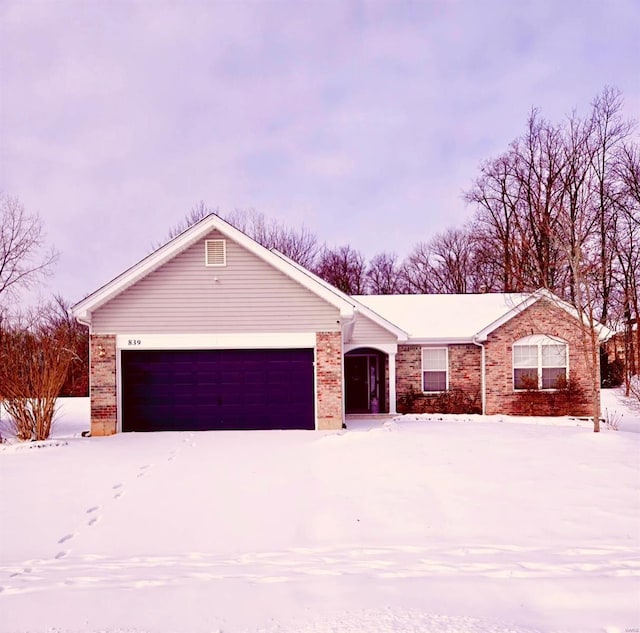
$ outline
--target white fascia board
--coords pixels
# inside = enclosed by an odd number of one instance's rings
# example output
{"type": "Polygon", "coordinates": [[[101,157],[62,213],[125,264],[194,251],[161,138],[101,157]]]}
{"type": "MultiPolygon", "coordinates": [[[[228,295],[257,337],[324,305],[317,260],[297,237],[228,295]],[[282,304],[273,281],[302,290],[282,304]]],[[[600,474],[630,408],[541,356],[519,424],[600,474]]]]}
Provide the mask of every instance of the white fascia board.
{"type": "Polygon", "coordinates": [[[302,285],[338,309],[342,317],[349,317],[353,315],[354,301],[345,299],[332,289],[328,284],[320,283],[310,275],[302,273],[299,267],[291,265],[290,261],[272,252],[213,213],[186,230],[178,236],[137,263],[90,295],[73,306],[71,310],[76,319],[89,322],[93,311],[160,266],[215,229],[302,285]]]}
{"type": "Polygon", "coordinates": [[[469,344],[473,343],[473,337],[448,337],[444,338],[411,338],[403,342],[403,344],[408,345],[437,346],[459,344],[469,344]]]}
{"type": "Polygon", "coordinates": [[[316,332],[284,333],[280,332],[272,333],[200,333],[178,334],[147,334],[140,332],[116,335],[116,348],[123,350],[161,350],[182,349],[186,350],[195,349],[288,349],[316,348],[316,332]]]}

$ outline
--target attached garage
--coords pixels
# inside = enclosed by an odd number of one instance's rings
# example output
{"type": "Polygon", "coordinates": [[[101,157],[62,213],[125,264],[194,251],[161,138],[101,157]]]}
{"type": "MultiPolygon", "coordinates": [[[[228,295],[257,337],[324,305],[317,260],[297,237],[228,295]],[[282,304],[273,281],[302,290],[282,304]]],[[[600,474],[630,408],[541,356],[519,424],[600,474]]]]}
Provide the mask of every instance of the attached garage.
{"type": "Polygon", "coordinates": [[[276,251],[270,251],[213,214],[195,224],[74,306],[73,315],[90,329],[91,435],[108,435],[119,432],[177,430],[340,429],[343,423],[342,364],[343,330],[355,321],[355,302],[276,251]]]}
{"type": "Polygon", "coordinates": [[[314,349],[197,349],[193,350],[121,350],[122,402],[122,431],[207,430],[310,429],[315,427],[314,349]]]}

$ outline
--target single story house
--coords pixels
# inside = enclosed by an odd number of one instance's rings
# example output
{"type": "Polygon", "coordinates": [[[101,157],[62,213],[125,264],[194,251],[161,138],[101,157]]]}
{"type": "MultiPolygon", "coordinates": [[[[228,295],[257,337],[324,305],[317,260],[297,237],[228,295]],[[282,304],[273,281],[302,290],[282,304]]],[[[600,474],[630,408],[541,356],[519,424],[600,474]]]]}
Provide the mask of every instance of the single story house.
{"type": "MultiPolygon", "coordinates": [[[[122,431],[239,429],[340,429],[347,414],[410,411],[469,411],[512,414],[519,413],[589,415],[593,387],[583,346],[584,326],[574,309],[547,291],[517,294],[348,296],[276,251],[268,250],[217,216],[211,214],[72,307],[75,318],[90,327],[90,368],[91,434],[108,435],[122,431]]],[[[603,328],[597,333],[604,338],[608,332],[603,328]]]]}

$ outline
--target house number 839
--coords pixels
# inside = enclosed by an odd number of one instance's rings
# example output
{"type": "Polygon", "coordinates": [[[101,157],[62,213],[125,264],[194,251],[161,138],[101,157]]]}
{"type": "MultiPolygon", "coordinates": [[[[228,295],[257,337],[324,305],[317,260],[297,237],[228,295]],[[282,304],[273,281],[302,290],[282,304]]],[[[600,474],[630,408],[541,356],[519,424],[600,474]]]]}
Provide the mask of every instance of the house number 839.
{"type": "Polygon", "coordinates": [[[139,339],[128,339],[128,346],[137,346],[141,345],[142,341],[139,339]]]}

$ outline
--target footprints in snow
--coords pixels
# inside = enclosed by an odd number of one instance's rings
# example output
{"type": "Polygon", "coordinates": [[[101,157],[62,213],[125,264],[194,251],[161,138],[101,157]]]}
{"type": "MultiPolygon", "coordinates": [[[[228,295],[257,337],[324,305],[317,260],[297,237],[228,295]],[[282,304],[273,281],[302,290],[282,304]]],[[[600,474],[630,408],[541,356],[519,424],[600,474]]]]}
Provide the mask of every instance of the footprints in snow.
{"type": "Polygon", "coordinates": [[[100,515],[98,515],[94,514],[101,508],[98,506],[92,506],[91,508],[87,509],[86,513],[92,515],[86,525],[90,527],[91,526],[92,526],[99,521],[100,517],[100,515]]]}
{"type": "MultiPolygon", "coordinates": [[[[97,524],[102,518],[98,512],[102,507],[98,505],[94,505],[86,509],[86,514],[90,515],[88,520],[84,523],[84,527],[91,527],[97,524]]],[[[125,485],[121,482],[117,482],[111,486],[112,498],[115,501],[121,498],[125,493],[125,485]]],[[[139,467],[136,475],[136,479],[140,479],[146,476],[154,464],[144,464],[139,467]]],[[[78,532],[74,531],[66,534],[58,539],[57,544],[61,545],[71,541],[78,536],[78,532]]],[[[192,447],[196,446],[193,433],[190,433],[183,438],[183,442],[188,444],[192,447]]],[[[55,560],[61,560],[67,557],[71,552],[71,550],[60,550],[54,557],[55,560]]],[[[174,462],[180,451],[180,447],[172,450],[167,458],[167,462],[174,462]]],[[[30,567],[11,575],[12,577],[32,572],[30,567]]]]}
{"type": "MultiPolygon", "coordinates": [[[[95,514],[100,508],[100,506],[92,506],[86,510],[86,514],[91,516],[85,526],[90,527],[97,523],[101,516],[95,514]]],[[[71,532],[61,537],[57,542],[57,544],[61,545],[73,540],[74,538],[78,536],[78,532],[71,532]]],[[[71,552],[71,550],[60,550],[54,557],[57,561],[67,557],[71,552]]]]}
{"type": "Polygon", "coordinates": [[[58,540],[58,544],[62,544],[71,539],[75,536],[75,533],[71,533],[64,536],[58,540]]]}

